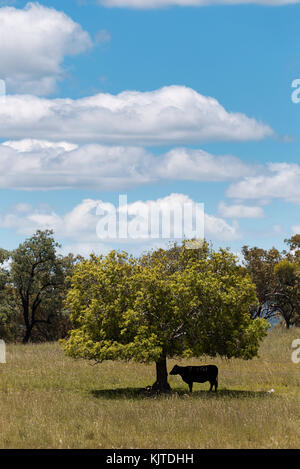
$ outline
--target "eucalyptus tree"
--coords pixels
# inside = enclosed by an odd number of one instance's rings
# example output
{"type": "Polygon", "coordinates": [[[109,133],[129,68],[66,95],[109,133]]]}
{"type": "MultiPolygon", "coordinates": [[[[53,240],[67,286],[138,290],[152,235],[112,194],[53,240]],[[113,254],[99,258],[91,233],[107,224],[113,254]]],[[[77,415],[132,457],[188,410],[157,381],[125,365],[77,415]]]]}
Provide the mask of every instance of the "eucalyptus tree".
{"type": "Polygon", "coordinates": [[[59,244],[55,241],[52,230],[39,231],[19,245],[18,248],[10,252],[10,280],[15,300],[15,304],[21,313],[23,320],[24,330],[23,343],[27,343],[31,338],[33,333],[38,327],[43,325],[49,327],[60,313],[62,306],[64,287],[65,289],[66,264],[62,256],[58,255],[57,250],[59,244]]]}

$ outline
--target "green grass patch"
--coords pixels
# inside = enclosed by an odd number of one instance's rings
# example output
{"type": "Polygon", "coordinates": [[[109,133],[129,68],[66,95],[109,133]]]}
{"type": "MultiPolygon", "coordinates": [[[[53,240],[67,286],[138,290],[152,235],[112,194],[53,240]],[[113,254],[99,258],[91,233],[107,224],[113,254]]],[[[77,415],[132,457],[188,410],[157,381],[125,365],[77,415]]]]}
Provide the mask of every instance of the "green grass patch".
{"type": "Polygon", "coordinates": [[[260,357],[250,361],[213,359],[169,360],[168,370],[176,363],[182,365],[215,363],[219,368],[219,393],[208,393],[209,383],[195,384],[193,393],[189,394],[188,387],[179,376],[168,376],[173,392],[169,395],[145,396],[140,393],[140,389],[155,382],[155,366],[133,363],[107,362],[94,366],[89,362],[66,357],[58,344],[54,343],[35,345],[7,345],[7,363],[0,366],[0,448],[192,448],[300,448],[300,364],[296,365],[291,360],[291,344],[293,339],[300,338],[300,329],[293,328],[289,331],[276,327],[268,334],[260,350],[260,357]],[[273,388],[275,392],[268,395],[267,391],[273,388]]]}

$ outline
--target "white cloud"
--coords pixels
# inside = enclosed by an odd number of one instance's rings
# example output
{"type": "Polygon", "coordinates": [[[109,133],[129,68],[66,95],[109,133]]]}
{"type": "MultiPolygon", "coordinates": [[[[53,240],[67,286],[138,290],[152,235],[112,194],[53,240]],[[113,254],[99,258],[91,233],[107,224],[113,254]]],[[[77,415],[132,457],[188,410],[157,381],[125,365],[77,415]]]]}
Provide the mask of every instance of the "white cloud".
{"type": "Polygon", "coordinates": [[[190,88],[172,85],[151,92],[125,91],[117,95],[105,94],[101,93],[93,96],[79,99],[49,99],[28,95],[6,95],[5,104],[0,107],[0,138],[19,139],[28,137],[49,140],[89,141],[113,144],[144,144],[149,145],[195,143],[214,140],[231,141],[260,140],[274,135],[274,131],[269,126],[259,122],[241,113],[229,112],[214,98],[202,95],[190,88]]]}
{"type": "Polygon", "coordinates": [[[133,8],[134,9],[150,9],[168,7],[174,6],[189,7],[199,7],[203,6],[225,4],[229,5],[250,4],[259,4],[269,6],[278,6],[283,5],[294,4],[299,3],[299,0],[98,0],[98,4],[108,7],[133,8]]]}
{"type": "Polygon", "coordinates": [[[104,29],[102,29],[98,31],[95,36],[95,42],[98,43],[105,44],[111,41],[111,34],[108,30],[104,29]]]}
{"type": "MultiPolygon", "coordinates": [[[[64,252],[70,245],[75,253],[104,252],[121,243],[129,246],[130,250],[135,250],[138,246],[140,251],[159,245],[163,245],[179,231],[178,219],[174,216],[171,220],[171,236],[162,238],[162,228],[158,231],[159,236],[153,235],[153,230],[149,232],[148,217],[150,210],[159,212],[163,218],[168,216],[178,205],[189,204],[195,205],[195,201],[183,194],[170,194],[170,195],[156,200],[138,201],[128,204],[128,226],[129,238],[121,240],[96,236],[102,233],[99,223],[103,219],[103,215],[112,214],[118,208],[109,203],[105,203],[101,200],[85,199],[68,212],[62,215],[55,212],[51,207],[43,206],[33,207],[27,205],[23,207],[14,206],[7,213],[0,215],[0,227],[14,230],[18,233],[28,236],[32,235],[37,229],[53,229],[57,238],[64,244],[64,252]],[[136,233],[140,236],[132,236],[136,233]]],[[[221,218],[205,213],[204,223],[205,237],[209,240],[227,241],[239,238],[239,228],[236,223],[231,225],[221,218]]],[[[189,234],[189,230],[183,227],[183,236],[189,234]]],[[[195,211],[192,219],[194,224],[197,212],[195,211]]],[[[119,213],[124,213],[124,206],[120,208],[119,213]]]]}
{"type": "Polygon", "coordinates": [[[299,234],[300,232],[300,225],[293,225],[292,228],[292,232],[293,236],[295,234],[299,234]]]}
{"type": "Polygon", "coordinates": [[[213,215],[205,214],[205,238],[208,240],[231,241],[238,239],[242,236],[239,231],[239,226],[237,222],[233,222],[231,225],[221,218],[213,215]]]}
{"type": "Polygon", "coordinates": [[[97,240],[96,235],[96,226],[97,220],[96,213],[96,209],[100,201],[89,199],[85,199],[78,205],[64,215],[59,215],[50,207],[37,206],[37,209],[32,206],[25,211],[21,213],[18,207],[14,207],[4,215],[0,216],[0,226],[3,228],[15,229],[18,234],[30,235],[38,229],[53,229],[58,237],[75,240],[79,242],[94,242],[97,240]]]}
{"type": "Polygon", "coordinates": [[[240,204],[228,205],[221,201],[218,207],[218,211],[219,215],[225,218],[264,218],[264,212],[262,208],[258,206],[248,206],[240,204]]]}
{"type": "Polygon", "coordinates": [[[253,165],[248,165],[237,158],[230,156],[215,156],[201,150],[193,150],[182,148],[176,148],[164,154],[157,156],[140,147],[108,146],[96,144],[77,145],[66,142],[52,142],[41,140],[26,139],[18,141],[7,141],[0,145],[0,188],[7,188],[27,190],[47,190],[81,188],[100,190],[118,190],[143,184],[164,180],[224,181],[228,181],[255,174],[260,168],[253,165]]]}
{"type": "Polygon", "coordinates": [[[17,153],[46,152],[55,152],[55,154],[59,154],[61,152],[68,152],[77,149],[78,145],[67,142],[52,142],[40,140],[28,139],[22,139],[24,140],[11,141],[7,141],[2,143],[3,146],[13,148],[17,153]]]}
{"type": "Polygon", "coordinates": [[[78,54],[88,49],[92,44],[89,34],[78,24],[65,14],[52,8],[48,8],[37,3],[28,3],[23,10],[12,7],[0,7],[0,29],[1,39],[0,56],[1,78],[6,81],[8,92],[26,93],[31,92],[40,95],[48,94],[54,91],[58,80],[62,78],[64,74],[62,64],[65,56],[78,54]]]}
{"type": "Polygon", "coordinates": [[[162,178],[181,180],[210,181],[225,181],[255,174],[258,170],[257,165],[249,165],[237,158],[229,155],[221,156],[214,156],[202,150],[192,150],[184,148],[175,148],[164,155],[161,159],[157,173],[162,178]]]}
{"type": "MultiPolygon", "coordinates": [[[[171,230],[173,234],[182,232],[185,238],[192,238],[196,229],[196,218],[198,218],[199,234],[201,231],[201,220],[202,208],[188,196],[183,194],[172,193],[168,196],[156,200],[138,201],[128,205],[128,214],[140,218],[140,231],[143,237],[148,237],[148,214],[155,213],[158,209],[165,221],[171,212],[179,214],[178,219],[175,214],[171,222],[171,230]],[[193,205],[193,226],[191,226],[187,220],[183,220],[179,215],[184,212],[186,206],[193,205]],[[182,208],[182,213],[179,209],[177,208],[182,208]]],[[[239,228],[237,223],[231,225],[221,218],[208,214],[204,212],[203,227],[204,238],[218,240],[231,240],[239,238],[239,228]]],[[[166,225],[166,232],[168,232],[168,228],[166,225]]]]}
{"type": "Polygon", "coordinates": [[[83,188],[102,190],[110,190],[123,188],[151,182],[155,180],[155,175],[152,170],[151,163],[155,161],[154,157],[139,147],[113,147],[93,144],[80,146],[64,142],[54,142],[31,140],[27,139],[19,141],[8,141],[0,145],[0,188],[8,188],[24,190],[54,190],[58,189],[83,188]]]}
{"type": "Polygon", "coordinates": [[[289,163],[271,163],[266,166],[265,174],[246,177],[241,181],[232,184],[227,191],[227,196],[232,198],[243,199],[263,200],[282,199],[287,202],[291,202],[296,204],[300,204],[300,165],[289,163]]]}

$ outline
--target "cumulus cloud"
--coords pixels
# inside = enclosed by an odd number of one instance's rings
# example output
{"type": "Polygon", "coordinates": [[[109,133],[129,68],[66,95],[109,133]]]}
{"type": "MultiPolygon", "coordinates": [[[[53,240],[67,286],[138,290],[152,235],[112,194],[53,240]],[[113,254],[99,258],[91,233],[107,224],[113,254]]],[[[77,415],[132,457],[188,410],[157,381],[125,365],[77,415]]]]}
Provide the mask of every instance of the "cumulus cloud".
{"type": "Polygon", "coordinates": [[[25,190],[49,190],[79,188],[102,190],[120,189],[154,181],[154,176],[150,174],[150,162],[154,158],[140,147],[114,147],[92,144],[79,146],[65,142],[57,142],[41,141],[25,139],[20,141],[8,141],[0,145],[0,165],[1,169],[0,180],[0,188],[9,188],[25,190]]]}
{"type": "Polygon", "coordinates": [[[238,158],[228,155],[215,156],[202,150],[192,150],[184,148],[175,148],[164,155],[160,160],[156,173],[162,178],[177,180],[213,181],[225,181],[255,174],[260,168],[256,165],[248,165],[238,158]]]}
{"type": "Polygon", "coordinates": [[[0,145],[0,188],[6,188],[26,190],[47,190],[81,188],[100,190],[118,190],[144,184],[165,180],[224,181],[229,181],[257,173],[260,169],[254,165],[248,165],[237,158],[232,156],[215,156],[201,150],[193,150],[182,148],[175,148],[168,152],[158,156],[140,147],[111,146],[96,144],[79,145],[66,142],[54,142],[30,139],[26,139],[18,141],[6,141],[0,145]]]}
{"type": "Polygon", "coordinates": [[[120,216],[124,216],[125,208],[128,213],[127,238],[123,237],[122,242],[134,248],[138,244],[140,250],[167,243],[168,239],[174,239],[180,232],[180,223],[182,236],[187,238],[194,232],[198,222],[204,223],[204,234],[207,239],[212,240],[225,241],[239,238],[239,228],[237,224],[231,225],[221,218],[210,214],[203,214],[202,206],[183,194],[172,194],[155,200],[137,201],[127,205],[123,204],[119,207],[115,207],[110,203],[106,203],[101,200],[85,199],[71,210],[63,214],[59,214],[49,206],[39,206],[35,207],[28,205],[12,207],[6,214],[0,214],[0,227],[14,230],[18,233],[29,236],[38,229],[53,229],[57,238],[61,240],[65,246],[72,246],[74,252],[86,253],[91,252],[105,252],[117,243],[120,244],[120,216]],[[179,218],[176,210],[180,207],[190,207],[192,204],[194,208],[189,218],[179,218]],[[160,216],[160,225],[158,231],[153,223],[153,213],[160,216]],[[117,213],[117,224],[113,225],[114,221],[113,215],[117,213]],[[168,233],[163,227],[168,227],[168,219],[170,224],[168,233]],[[117,231],[115,237],[114,226],[117,231]],[[196,221],[198,216],[200,221],[196,221]]]}
{"type": "Polygon", "coordinates": [[[286,163],[271,163],[266,166],[264,174],[246,177],[241,181],[231,184],[227,191],[227,196],[229,197],[246,200],[247,199],[269,201],[273,199],[282,199],[290,203],[300,204],[300,167],[298,164],[286,163]]]}
{"type": "Polygon", "coordinates": [[[6,95],[5,105],[0,106],[0,138],[19,139],[28,137],[49,140],[89,141],[113,144],[143,144],[150,145],[194,143],[213,140],[230,141],[260,140],[274,135],[274,131],[269,126],[241,113],[227,111],[216,99],[202,95],[190,88],[172,85],[150,92],[126,91],[116,95],[102,93],[92,96],[79,99],[48,99],[30,95],[6,95]]]}
{"type": "Polygon", "coordinates": [[[264,218],[264,213],[263,209],[259,206],[247,206],[242,204],[238,204],[228,205],[221,201],[218,207],[218,212],[222,217],[227,218],[264,218]]]}
{"type": "Polygon", "coordinates": [[[63,77],[64,73],[62,65],[65,56],[78,54],[87,50],[92,44],[89,34],[78,24],[65,14],[52,8],[45,7],[37,3],[29,2],[23,10],[8,6],[0,8],[0,21],[1,43],[0,52],[1,78],[6,81],[8,92],[27,93],[33,92],[39,95],[49,94],[55,90],[57,81],[63,77]]]}
{"type": "MultiPolygon", "coordinates": [[[[170,195],[156,200],[138,201],[128,205],[127,209],[130,216],[135,217],[133,229],[135,229],[138,223],[137,231],[141,234],[141,238],[149,238],[149,218],[151,228],[151,214],[159,212],[162,218],[160,222],[160,232],[163,237],[167,237],[168,232],[171,231],[174,237],[196,238],[203,237],[216,240],[231,240],[239,238],[239,228],[237,223],[231,225],[221,218],[205,213],[205,208],[203,204],[194,202],[188,195],[173,193],[170,195]],[[175,236],[179,234],[182,236],[175,236]]],[[[150,233],[150,238],[153,234],[154,233],[150,233]]]]}
{"type": "Polygon", "coordinates": [[[98,4],[108,7],[130,8],[137,9],[149,9],[169,7],[173,6],[188,7],[199,7],[203,6],[225,4],[229,5],[248,4],[259,4],[269,6],[276,6],[299,3],[299,0],[98,0],[98,4]]]}

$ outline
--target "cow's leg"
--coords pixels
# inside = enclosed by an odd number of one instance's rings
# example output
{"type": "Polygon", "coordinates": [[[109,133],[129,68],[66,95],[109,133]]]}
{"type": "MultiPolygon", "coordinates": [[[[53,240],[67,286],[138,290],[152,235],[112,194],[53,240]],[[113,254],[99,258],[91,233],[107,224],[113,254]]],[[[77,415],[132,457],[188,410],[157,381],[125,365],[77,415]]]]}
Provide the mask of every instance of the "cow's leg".
{"type": "Polygon", "coordinates": [[[193,383],[194,382],[190,382],[188,383],[190,392],[192,393],[193,383]]]}
{"type": "Polygon", "coordinates": [[[211,380],[210,383],[210,387],[209,392],[213,390],[212,389],[214,384],[211,380]]]}
{"type": "Polygon", "coordinates": [[[218,385],[218,381],[217,378],[216,378],[214,386],[215,386],[215,392],[217,392],[218,385]]]}

